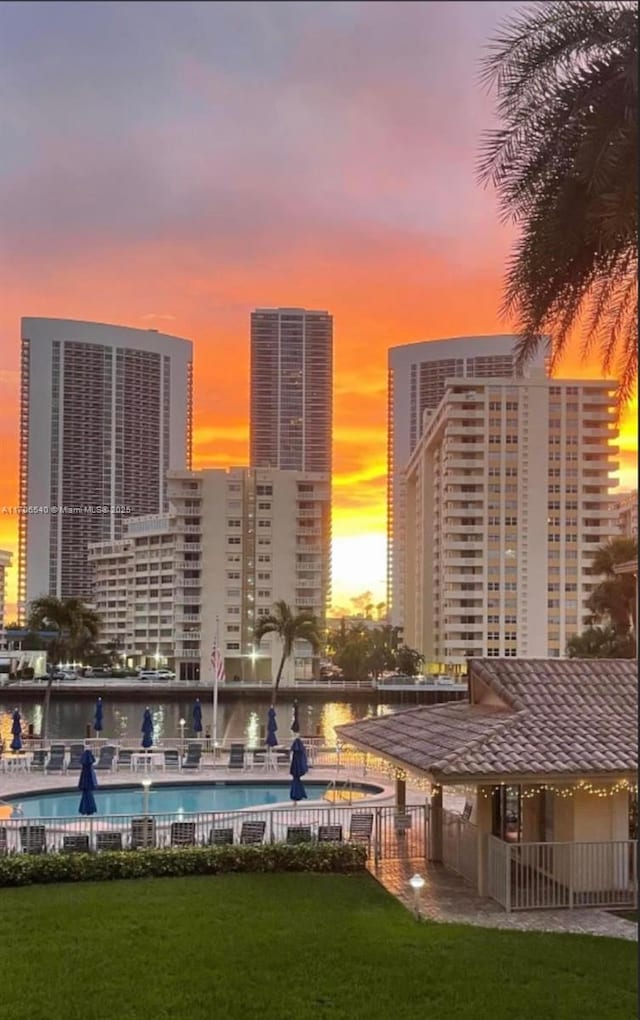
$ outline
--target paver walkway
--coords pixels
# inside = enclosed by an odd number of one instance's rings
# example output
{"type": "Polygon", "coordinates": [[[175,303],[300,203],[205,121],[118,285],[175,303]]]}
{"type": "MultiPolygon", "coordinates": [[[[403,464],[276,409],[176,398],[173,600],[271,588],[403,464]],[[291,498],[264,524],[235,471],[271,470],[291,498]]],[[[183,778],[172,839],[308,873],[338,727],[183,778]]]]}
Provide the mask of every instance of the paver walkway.
{"type": "Polygon", "coordinates": [[[472,887],[459,876],[437,864],[402,858],[382,861],[377,866],[371,863],[369,869],[372,875],[410,910],[415,910],[414,894],[408,883],[411,876],[418,872],[426,881],[420,896],[420,915],[430,920],[512,930],[568,932],[620,938],[635,941],[638,937],[637,925],[601,909],[518,911],[508,914],[493,900],[479,896],[472,887]]]}

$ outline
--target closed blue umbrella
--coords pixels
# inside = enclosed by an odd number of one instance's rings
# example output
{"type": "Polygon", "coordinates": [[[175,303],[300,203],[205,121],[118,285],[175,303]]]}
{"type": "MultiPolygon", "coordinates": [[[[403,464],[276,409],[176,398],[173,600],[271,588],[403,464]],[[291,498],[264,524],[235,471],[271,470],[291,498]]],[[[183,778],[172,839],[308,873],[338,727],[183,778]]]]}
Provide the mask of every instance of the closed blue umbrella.
{"type": "Polygon", "coordinates": [[[199,698],[196,698],[193,708],[193,729],[196,734],[200,734],[203,730],[202,719],[202,707],[199,698]]]}
{"type": "Polygon", "coordinates": [[[298,716],[299,709],[297,700],[294,700],[293,707],[293,716],[292,720],[291,727],[292,732],[296,733],[300,733],[299,714],[298,716]]]}
{"type": "Polygon", "coordinates": [[[277,722],[275,708],[271,706],[268,712],[266,743],[268,747],[272,748],[278,745],[277,728],[277,722]]]}
{"type": "Polygon", "coordinates": [[[18,709],[15,709],[13,715],[12,728],[11,730],[13,737],[10,747],[12,751],[19,752],[22,748],[21,733],[22,735],[21,718],[20,713],[18,709]]]}
{"type": "Polygon", "coordinates": [[[292,781],[290,789],[290,798],[294,803],[307,798],[306,791],[301,779],[308,771],[308,763],[304,746],[300,738],[296,738],[293,742],[291,749],[291,756],[290,773],[292,777],[292,781]]]}
{"type": "Polygon", "coordinates": [[[93,727],[97,735],[103,730],[103,704],[102,699],[100,696],[96,702],[95,709],[93,727]]]}
{"type": "Polygon", "coordinates": [[[98,786],[97,778],[93,767],[95,759],[91,751],[87,749],[83,753],[81,759],[81,771],[79,779],[78,787],[82,792],[79,808],[79,813],[83,815],[91,815],[97,813],[97,806],[93,792],[98,786]]]}
{"type": "Polygon", "coordinates": [[[142,746],[145,750],[153,746],[153,733],[154,731],[152,715],[149,707],[147,707],[144,712],[141,730],[142,734],[142,746]]]}

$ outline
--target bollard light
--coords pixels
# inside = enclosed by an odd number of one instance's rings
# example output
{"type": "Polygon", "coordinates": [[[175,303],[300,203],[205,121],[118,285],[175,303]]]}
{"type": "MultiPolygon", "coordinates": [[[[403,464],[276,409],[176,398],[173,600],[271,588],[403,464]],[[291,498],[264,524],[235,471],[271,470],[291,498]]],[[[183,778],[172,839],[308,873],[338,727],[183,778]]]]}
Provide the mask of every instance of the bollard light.
{"type": "Polygon", "coordinates": [[[425,883],[425,879],[420,874],[416,873],[409,879],[409,884],[413,892],[414,898],[414,907],[417,921],[420,919],[420,895],[425,883]]]}

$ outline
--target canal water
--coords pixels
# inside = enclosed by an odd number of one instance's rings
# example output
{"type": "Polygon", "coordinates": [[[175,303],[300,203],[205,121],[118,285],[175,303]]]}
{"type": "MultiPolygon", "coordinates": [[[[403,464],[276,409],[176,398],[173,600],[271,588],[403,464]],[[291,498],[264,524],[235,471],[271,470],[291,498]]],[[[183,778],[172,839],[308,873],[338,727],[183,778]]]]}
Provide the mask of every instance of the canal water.
{"type": "MultiPolygon", "coordinates": [[[[335,744],[335,727],[369,716],[381,716],[404,706],[361,702],[306,702],[301,696],[298,700],[299,709],[300,735],[310,737],[322,737],[329,746],[335,744]]],[[[236,701],[225,701],[218,704],[218,739],[236,739],[251,745],[263,742],[266,731],[269,696],[261,699],[240,698],[236,701]]],[[[94,715],[95,698],[84,696],[72,701],[67,698],[57,699],[53,691],[50,708],[48,735],[50,739],[63,738],[83,739],[94,715]]],[[[125,739],[134,740],[140,737],[145,701],[129,701],[105,695],[103,699],[103,738],[116,740],[125,739]]],[[[183,700],[151,698],[148,703],[153,715],[155,740],[181,737],[180,719],[185,719],[185,739],[193,737],[193,699],[183,700]]],[[[11,742],[12,713],[16,707],[21,712],[23,732],[32,724],[37,735],[40,731],[42,720],[42,702],[30,698],[20,702],[18,690],[10,694],[4,690],[0,696],[0,737],[6,748],[11,742]]],[[[292,738],[290,727],[293,711],[293,699],[284,695],[277,705],[278,736],[283,744],[292,738]]],[[[212,727],[212,706],[210,700],[202,699],[202,720],[204,729],[212,727]]]]}

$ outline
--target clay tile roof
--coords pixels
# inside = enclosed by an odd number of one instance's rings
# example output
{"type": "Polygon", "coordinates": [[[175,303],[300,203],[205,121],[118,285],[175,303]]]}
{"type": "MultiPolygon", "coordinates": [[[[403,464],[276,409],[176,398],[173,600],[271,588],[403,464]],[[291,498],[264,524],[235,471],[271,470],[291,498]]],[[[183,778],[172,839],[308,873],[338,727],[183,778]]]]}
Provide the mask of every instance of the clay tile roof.
{"type": "Polygon", "coordinates": [[[474,659],[469,662],[470,701],[418,708],[337,727],[339,739],[443,780],[505,776],[550,776],[629,773],[637,769],[637,663],[627,660],[556,660],[474,659]]]}

